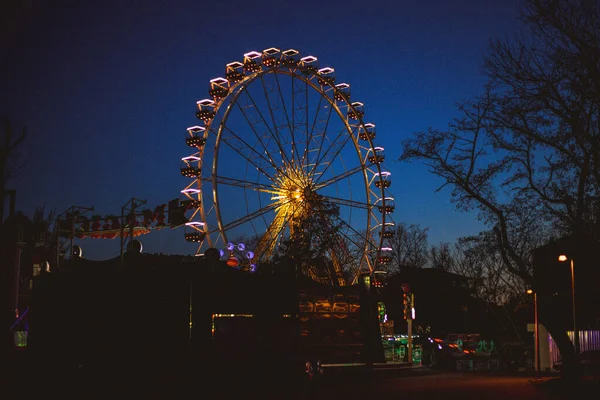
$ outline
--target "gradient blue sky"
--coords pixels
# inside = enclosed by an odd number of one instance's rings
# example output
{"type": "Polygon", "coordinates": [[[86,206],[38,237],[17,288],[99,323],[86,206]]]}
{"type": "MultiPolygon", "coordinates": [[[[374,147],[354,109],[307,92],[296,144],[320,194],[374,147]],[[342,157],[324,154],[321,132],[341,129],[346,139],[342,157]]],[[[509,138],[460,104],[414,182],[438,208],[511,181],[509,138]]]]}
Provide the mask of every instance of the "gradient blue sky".
{"type": "MultiPolygon", "coordinates": [[[[474,215],[457,213],[447,190],[433,193],[442,182],[430,174],[423,165],[398,163],[401,140],[428,127],[444,129],[456,114],[455,103],[479,93],[485,80],[480,71],[480,62],[491,38],[504,38],[519,27],[517,0],[469,0],[271,1],[59,1],[28,0],[4,13],[1,64],[3,75],[1,104],[3,117],[10,117],[15,128],[28,127],[28,138],[21,148],[23,166],[9,186],[17,189],[17,208],[29,215],[40,205],[60,212],[72,206],[94,207],[97,214],[120,214],[121,207],[133,197],[146,200],[153,207],[176,197],[188,181],[180,176],[180,158],[191,153],[184,142],[186,126],[196,125],[195,102],[206,97],[210,79],[223,75],[226,63],[242,60],[244,53],[271,47],[292,48],[319,58],[320,65],[335,67],[337,80],[351,83],[353,99],[363,102],[368,120],[377,124],[378,144],[386,147],[386,168],[392,173],[396,210],[393,220],[429,228],[429,243],[455,242],[458,237],[477,233],[483,228],[474,215]]],[[[184,241],[182,229],[152,233],[141,238],[147,252],[193,254],[197,247],[184,241]]],[[[87,258],[102,259],[119,254],[119,240],[86,239],[80,243],[87,258]]]]}

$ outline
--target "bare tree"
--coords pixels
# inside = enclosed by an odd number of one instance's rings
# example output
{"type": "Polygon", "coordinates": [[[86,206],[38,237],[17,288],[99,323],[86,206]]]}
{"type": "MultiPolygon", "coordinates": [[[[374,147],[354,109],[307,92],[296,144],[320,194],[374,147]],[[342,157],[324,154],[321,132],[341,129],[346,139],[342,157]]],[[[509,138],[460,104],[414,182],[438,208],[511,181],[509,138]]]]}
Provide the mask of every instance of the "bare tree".
{"type": "Polygon", "coordinates": [[[390,273],[398,272],[404,268],[422,268],[426,266],[428,261],[428,228],[422,228],[417,224],[408,225],[405,223],[397,223],[395,235],[390,243],[392,248],[392,259],[389,268],[390,273]]]}
{"type": "MultiPolygon", "coordinates": [[[[526,0],[521,14],[526,29],[509,41],[493,41],[484,60],[484,70],[490,78],[484,94],[459,105],[460,116],[444,131],[431,129],[403,142],[402,161],[422,160],[430,171],[444,180],[443,186],[452,187],[452,199],[460,211],[477,210],[481,219],[493,232],[499,256],[506,271],[528,284],[532,282],[530,249],[534,247],[533,238],[539,243],[547,242],[551,235],[571,235],[576,239],[589,235],[600,237],[600,66],[600,15],[598,1],[526,0]]],[[[573,357],[573,348],[564,331],[547,325],[558,345],[565,360],[573,357]]],[[[552,315],[539,316],[552,326],[552,315]]]]}
{"type": "Polygon", "coordinates": [[[454,257],[450,243],[443,242],[436,246],[436,245],[431,246],[429,255],[430,257],[430,267],[440,269],[446,271],[451,271],[454,267],[455,258],[454,257]]]}
{"type": "Polygon", "coordinates": [[[457,243],[452,271],[469,278],[473,294],[487,303],[499,306],[507,303],[511,298],[524,296],[527,287],[523,280],[508,272],[504,265],[498,245],[492,232],[481,232],[478,236],[462,238],[457,243]]]}
{"type": "Polygon", "coordinates": [[[26,136],[26,130],[24,127],[20,134],[15,135],[12,128],[10,120],[6,118],[5,122],[3,139],[0,142],[0,168],[2,169],[0,172],[0,224],[4,223],[5,200],[7,184],[15,175],[18,168],[17,157],[18,155],[16,151],[19,145],[22,143],[26,136]]]}

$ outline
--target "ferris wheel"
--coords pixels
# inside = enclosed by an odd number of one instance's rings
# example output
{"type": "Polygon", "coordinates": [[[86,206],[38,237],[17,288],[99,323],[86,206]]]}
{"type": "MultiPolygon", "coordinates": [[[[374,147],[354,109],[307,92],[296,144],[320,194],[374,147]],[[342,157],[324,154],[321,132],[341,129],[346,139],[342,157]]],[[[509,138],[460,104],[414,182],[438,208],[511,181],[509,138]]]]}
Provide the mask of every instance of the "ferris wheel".
{"type": "Polygon", "coordinates": [[[391,248],[388,243],[396,231],[391,216],[395,207],[393,197],[388,193],[392,176],[383,166],[384,148],[375,144],[376,135],[375,124],[364,121],[364,104],[351,98],[350,84],[336,82],[334,68],[319,67],[317,58],[311,55],[301,56],[297,50],[269,48],[261,52],[253,51],[243,54],[243,59],[226,64],[225,75],[210,80],[207,98],[198,101],[196,115],[200,124],[187,128],[186,143],[194,152],[181,160],[181,174],[190,180],[183,190],[181,203],[186,213],[185,239],[198,245],[196,254],[201,255],[207,248],[232,249],[240,240],[253,242],[251,266],[273,259],[281,243],[293,235],[297,221],[318,216],[324,201],[337,211],[319,220],[319,224],[335,226],[333,245],[327,250],[327,257],[334,267],[336,284],[343,285],[356,282],[359,274],[384,269],[391,258],[391,248]]]}

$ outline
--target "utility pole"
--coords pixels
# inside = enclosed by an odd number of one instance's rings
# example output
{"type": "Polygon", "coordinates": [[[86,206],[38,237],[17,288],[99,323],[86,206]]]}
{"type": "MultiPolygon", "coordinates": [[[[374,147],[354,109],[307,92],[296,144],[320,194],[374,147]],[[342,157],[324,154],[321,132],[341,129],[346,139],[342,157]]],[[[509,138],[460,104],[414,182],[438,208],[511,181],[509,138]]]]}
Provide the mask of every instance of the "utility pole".
{"type": "Polygon", "coordinates": [[[61,233],[68,233],[69,243],[68,247],[72,251],[74,243],[75,231],[75,225],[78,217],[88,212],[93,212],[95,207],[71,206],[57,216],[55,227],[56,239],[56,264],[55,269],[60,270],[60,260],[61,250],[65,250],[64,254],[66,255],[66,243],[61,244],[61,233]],[[64,216],[68,217],[62,221],[70,222],[70,225],[67,230],[61,230],[61,217],[64,216]]]}
{"type": "Polygon", "coordinates": [[[120,253],[121,265],[123,265],[124,260],[125,228],[125,212],[128,206],[129,208],[127,216],[130,216],[129,225],[129,231],[128,233],[130,246],[132,243],[133,237],[136,217],[135,210],[141,206],[146,204],[146,200],[140,200],[135,198],[131,198],[126,204],[122,206],[121,217],[121,223],[120,246],[120,253]]]}
{"type": "Polygon", "coordinates": [[[412,363],[413,361],[413,347],[412,328],[414,304],[414,294],[412,292],[408,283],[402,284],[403,296],[403,300],[404,318],[407,322],[407,362],[412,363]]]}
{"type": "Polygon", "coordinates": [[[407,321],[407,333],[408,339],[407,337],[408,353],[408,362],[413,363],[413,340],[412,327],[413,323],[414,297],[414,293],[411,292],[409,295],[409,307],[407,321]]]}
{"type": "Polygon", "coordinates": [[[537,292],[533,292],[534,306],[534,319],[535,327],[534,325],[535,343],[535,358],[536,368],[535,366],[536,374],[536,378],[540,378],[540,356],[539,333],[539,320],[538,307],[537,292]]]}

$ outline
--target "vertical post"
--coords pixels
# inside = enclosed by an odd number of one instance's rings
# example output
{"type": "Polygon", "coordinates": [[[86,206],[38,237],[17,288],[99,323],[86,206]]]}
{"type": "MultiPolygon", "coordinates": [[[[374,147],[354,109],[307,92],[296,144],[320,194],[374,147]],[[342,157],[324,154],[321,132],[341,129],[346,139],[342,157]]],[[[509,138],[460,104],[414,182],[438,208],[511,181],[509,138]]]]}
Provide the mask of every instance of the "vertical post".
{"type": "Polygon", "coordinates": [[[537,293],[535,292],[533,293],[534,299],[534,323],[535,345],[535,362],[536,378],[539,378],[540,374],[540,366],[539,331],[538,307],[537,300],[537,293]]]}
{"type": "MultiPolygon", "coordinates": [[[[72,206],[61,213],[57,215],[55,226],[56,238],[56,270],[60,269],[61,238],[61,227],[60,228],[61,217],[66,215],[67,217],[71,214],[71,222],[70,231],[62,231],[63,232],[69,232],[70,236],[69,239],[69,243],[72,257],[72,252],[74,245],[74,240],[75,226],[76,220],[75,215],[79,216],[85,213],[90,211],[94,211],[94,207],[72,206]]],[[[66,240],[64,245],[66,247],[66,240]]],[[[66,249],[65,251],[65,257],[66,255],[66,249]]]]}
{"type": "Polygon", "coordinates": [[[72,209],[72,214],[71,212],[72,217],[71,224],[70,243],[70,250],[71,254],[69,256],[70,258],[73,257],[74,240],[75,226],[75,211],[73,206],[72,209]]]}
{"type": "Polygon", "coordinates": [[[412,353],[413,353],[412,332],[412,316],[407,317],[407,323],[408,331],[407,336],[408,334],[407,347],[407,354],[408,362],[411,363],[413,362],[412,353]]]}
{"type": "Polygon", "coordinates": [[[574,261],[571,257],[570,262],[571,273],[572,299],[572,305],[573,323],[574,345],[576,360],[579,360],[580,348],[579,333],[576,326],[576,312],[575,293],[575,289],[574,266],[574,261]]]}
{"type": "Polygon", "coordinates": [[[129,243],[132,249],[132,247],[134,230],[136,218],[135,214],[135,210],[137,206],[137,205],[134,198],[132,198],[131,203],[131,215],[129,237],[129,243]]]}
{"type": "Polygon", "coordinates": [[[123,266],[124,256],[124,241],[125,223],[124,214],[125,208],[127,204],[123,206],[122,205],[121,216],[121,226],[120,231],[121,229],[120,236],[120,260],[121,266],[123,266]]]}
{"type": "Polygon", "coordinates": [[[56,261],[55,268],[58,272],[59,268],[60,258],[60,216],[63,214],[59,214],[56,219],[55,227],[56,237],[56,261]]]}
{"type": "Polygon", "coordinates": [[[142,205],[146,204],[146,200],[140,200],[133,198],[122,207],[121,216],[121,241],[120,252],[121,266],[123,266],[124,260],[124,251],[125,241],[124,237],[125,229],[125,210],[127,206],[131,203],[131,208],[128,216],[131,216],[129,223],[130,224],[128,233],[129,239],[129,243],[132,244],[136,218],[135,213],[136,208],[142,205]]]}
{"type": "Polygon", "coordinates": [[[365,292],[366,298],[364,302],[367,306],[366,319],[364,329],[366,329],[365,336],[365,341],[366,345],[365,347],[367,371],[370,375],[373,369],[373,342],[372,327],[373,307],[371,289],[372,280],[371,270],[362,274],[363,283],[365,287],[365,292]]]}

